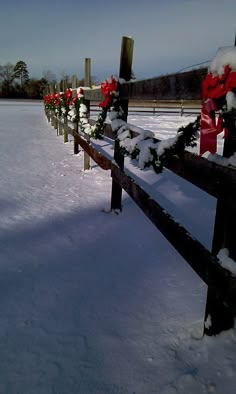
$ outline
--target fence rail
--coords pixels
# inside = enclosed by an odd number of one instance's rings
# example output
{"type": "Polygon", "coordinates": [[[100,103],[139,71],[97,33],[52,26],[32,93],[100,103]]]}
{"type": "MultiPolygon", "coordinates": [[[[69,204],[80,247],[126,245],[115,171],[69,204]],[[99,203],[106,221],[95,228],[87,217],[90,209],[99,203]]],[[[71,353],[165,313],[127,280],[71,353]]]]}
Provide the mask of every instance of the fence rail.
{"type": "MultiPolygon", "coordinates": [[[[122,98],[129,100],[163,100],[167,101],[172,100],[200,100],[201,94],[201,83],[206,72],[197,70],[169,75],[153,78],[142,80],[135,80],[131,82],[122,83],[120,87],[119,93],[122,98]]],[[[86,99],[92,101],[97,101],[101,102],[103,98],[100,88],[95,88],[90,90],[85,90],[84,94],[86,99]]]]}
{"type": "MultiPolygon", "coordinates": [[[[63,129],[65,133],[71,134],[74,138],[74,143],[80,145],[83,149],[102,169],[111,170],[113,182],[111,202],[111,208],[121,207],[121,189],[125,190],[154,224],[162,233],[200,277],[208,286],[208,297],[206,309],[206,318],[209,313],[212,318],[212,326],[204,329],[207,335],[215,335],[221,331],[233,327],[236,311],[236,278],[227,269],[223,268],[216,256],[222,247],[228,247],[232,256],[236,256],[236,246],[232,240],[232,234],[236,217],[236,173],[235,169],[222,166],[186,151],[179,157],[171,157],[165,165],[169,170],[218,199],[218,208],[216,214],[216,218],[212,253],[210,252],[198,241],[151,197],[135,180],[125,173],[124,164],[124,159],[117,150],[118,140],[114,138],[110,125],[105,126],[105,135],[111,138],[109,143],[114,144],[114,159],[106,157],[100,150],[100,152],[78,131],[76,127],[72,127],[51,114],[47,114],[49,119],[57,130],[63,129]]],[[[128,100],[199,100],[200,94],[200,87],[199,76],[195,87],[196,72],[190,72],[166,76],[140,81],[122,83],[119,94],[124,103],[124,107],[128,114],[128,100]]],[[[85,89],[84,93],[87,103],[104,100],[100,89],[85,89]]],[[[128,55],[123,53],[121,57],[128,55]]],[[[234,133],[236,132],[234,123],[234,133]]]]}

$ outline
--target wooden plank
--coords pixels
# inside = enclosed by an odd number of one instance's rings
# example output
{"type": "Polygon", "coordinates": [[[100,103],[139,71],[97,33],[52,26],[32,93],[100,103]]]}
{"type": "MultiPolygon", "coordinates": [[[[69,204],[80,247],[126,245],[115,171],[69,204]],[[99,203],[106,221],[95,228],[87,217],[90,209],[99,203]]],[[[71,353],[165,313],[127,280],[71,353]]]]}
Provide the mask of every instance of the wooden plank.
{"type": "Polygon", "coordinates": [[[206,284],[212,286],[217,297],[227,303],[231,310],[236,314],[236,278],[231,275],[230,272],[221,267],[218,259],[207,250],[200,242],[193,238],[189,232],[182,226],[178,223],[155,201],[131,178],[112,162],[112,176],[130,196],[157,228],[161,231],[164,236],[194,270],[206,284]]]}
{"type": "Polygon", "coordinates": [[[190,152],[185,151],[181,158],[175,157],[174,156],[169,159],[165,167],[184,179],[188,181],[214,197],[222,199],[227,198],[231,199],[235,201],[236,197],[236,169],[222,166],[190,152]]]}
{"type": "Polygon", "coordinates": [[[75,139],[78,143],[91,158],[104,170],[110,170],[111,168],[111,160],[110,160],[104,156],[99,152],[88,142],[82,137],[73,130],[71,128],[72,133],[71,133],[74,137],[75,139]]]}
{"type": "MultiPolygon", "coordinates": [[[[200,100],[201,94],[201,83],[206,74],[206,69],[201,69],[182,73],[178,73],[147,79],[128,82],[120,85],[120,97],[125,99],[134,100],[200,100]]],[[[86,99],[102,102],[103,98],[99,87],[98,89],[85,90],[84,93],[86,99]]]]}
{"type": "Polygon", "coordinates": [[[188,72],[163,76],[149,79],[131,82],[121,85],[120,90],[120,95],[123,97],[128,97],[129,99],[158,100],[179,100],[183,99],[190,100],[195,100],[200,99],[201,95],[201,83],[206,73],[198,70],[194,70],[188,72]]]}
{"type": "Polygon", "coordinates": [[[99,103],[103,101],[104,100],[104,96],[102,94],[100,87],[96,88],[90,89],[84,89],[83,92],[85,99],[91,101],[97,101],[99,103]]]}

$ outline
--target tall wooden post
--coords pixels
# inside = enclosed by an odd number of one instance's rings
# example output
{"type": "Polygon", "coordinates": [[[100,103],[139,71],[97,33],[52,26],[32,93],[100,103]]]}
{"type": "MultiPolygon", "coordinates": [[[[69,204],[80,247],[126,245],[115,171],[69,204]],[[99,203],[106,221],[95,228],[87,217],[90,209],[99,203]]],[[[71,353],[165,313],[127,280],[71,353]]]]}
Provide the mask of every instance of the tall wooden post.
{"type": "MultiPolygon", "coordinates": [[[[236,212],[235,201],[233,201],[230,195],[225,196],[224,190],[224,186],[222,183],[222,198],[219,198],[217,203],[214,232],[212,246],[212,253],[216,255],[223,248],[227,248],[232,259],[236,261],[236,248],[235,235],[236,212]]],[[[225,330],[233,328],[234,324],[234,314],[222,301],[217,298],[213,289],[209,284],[208,288],[207,301],[205,315],[205,322],[204,333],[207,335],[216,335],[225,330]],[[206,322],[210,322],[210,324],[206,324],[206,322]]],[[[235,115],[232,111],[224,114],[224,118],[226,129],[228,130],[228,134],[225,139],[223,153],[223,157],[229,157],[236,152],[236,119],[235,115]]],[[[236,35],[235,37],[235,46],[236,44],[236,35]]]]}
{"type": "MultiPolygon", "coordinates": [[[[120,58],[120,63],[119,78],[125,79],[127,81],[131,80],[132,70],[132,64],[133,54],[134,40],[129,37],[122,37],[121,51],[120,58]]],[[[122,210],[122,188],[113,178],[112,182],[111,203],[111,210],[122,210]]],[[[119,141],[116,137],[115,142],[114,155],[114,159],[118,165],[123,171],[124,168],[124,155],[120,151],[119,141]]],[[[128,100],[121,100],[121,106],[123,110],[124,115],[122,120],[127,121],[128,113],[128,100]]]]}
{"type": "MultiPolygon", "coordinates": [[[[91,59],[89,58],[85,58],[85,72],[84,83],[85,87],[91,87],[91,59]]],[[[90,168],[90,156],[84,150],[84,170],[89,170],[90,168]]],[[[88,110],[88,116],[89,118],[90,106],[90,101],[87,100],[86,102],[86,106],[88,110]]],[[[90,139],[88,135],[87,140],[88,142],[90,139]]]]}
{"type": "MultiPolygon", "coordinates": [[[[51,115],[50,119],[51,117],[51,123],[52,127],[55,127],[55,111],[52,111],[51,115]]],[[[50,94],[54,93],[54,84],[52,83],[50,83],[49,88],[50,94]]]]}
{"type": "MultiPolygon", "coordinates": [[[[57,116],[59,120],[57,127],[57,135],[62,135],[63,133],[62,126],[60,122],[61,120],[61,118],[58,114],[57,116]]],[[[60,82],[56,84],[56,90],[58,94],[59,94],[61,90],[60,87],[60,82]]]]}
{"type": "MultiPolygon", "coordinates": [[[[56,116],[55,121],[55,127],[57,131],[57,137],[59,134],[60,123],[57,121],[60,120],[59,115],[55,113],[55,118],[56,116]]],[[[55,84],[55,93],[59,93],[59,85],[57,84],[55,84]]]]}
{"type": "MultiPolygon", "coordinates": [[[[77,87],[77,77],[76,75],[72,75],[72,96],[74,97],[76,95],[76,91],[74,89],[78,88],[77,87]]],[[[77,143],[74,137],[74,154],[78,154],[79,152],[79,148],[78,141],[77,143]]],[[[73,121],[73,126],[74,132],[78,133],[78,121],[74,122],[73,121]]]]}
{"type": "MultiPolygon", "coordinates": [[[[68,141],[68,136],[67,127],[68,121],[67,116],[68,115],[64,114],[64,128],[63,132],[64,136],[64,143],[67,143],[68,141]]],[[[65,93],[67,89],[68,85],[67,79],[66,77],[63,81],[63,92],[65,93]]]]}

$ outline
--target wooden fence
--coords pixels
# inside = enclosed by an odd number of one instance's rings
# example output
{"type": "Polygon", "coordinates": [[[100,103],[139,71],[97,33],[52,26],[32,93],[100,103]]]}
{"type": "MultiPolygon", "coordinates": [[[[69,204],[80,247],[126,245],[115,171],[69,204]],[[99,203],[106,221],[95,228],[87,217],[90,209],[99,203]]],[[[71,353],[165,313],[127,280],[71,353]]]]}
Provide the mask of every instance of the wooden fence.
{"type": "MultiPolygon", "coordinates": [[[[217,257],[219,250],[223,248],[228,248],[232,259],[236,260],[236,244],[234,238],[234,231],[236,215],[236,169],[222,166],[186,151],[179,157],[170,157],[165,167],[217,199],[217,206],[212,248],[212,253],[208,250],[181,225],[133,179],[125,172],[124,163],[124,158],[120,153],[118,140],[113,135],[110,125],[106,125],[105,134],[115,146],[114,153],[114,160],[110,159],[100,151],[79,131],[77,125],[68,127],[67,120],[62,121],[55,116],[46,114],[59,135],[63,133],[66,142],[68,133],[74,137],[74,152],[78,153],[78,145],[85,151],[85,169],[89,167],[89,156],[104,170],[111,170],[112,181],[111,204],[111,209],[122,209],[122,188],[126,191],[146,215],[208,286],[205,320],[210,314],[212,326],[203,328],[206,335],[215,335],[222,331],[233,327],[236,313],[236,279],[231,272],[222,267],[217,257]]],[[[197,86],[194,79],[196,73],[192,71],[180,74],[176,74],[140,81],[127,82],[121,85],[119,91],[124,112],[124,119],[127,119],[128,111],[128,100],[200,100],[200,85],[199,78],[197,86]]],[[[119,77],[129,81],[131,74],[133,46],[133,39],[122,37],[121,56],[119,77]]],[[[236,151],[234,134],[236,135],[235,121],[231,119],[228,124],[229,134],[225,141],[224,156],[229,156],[236,151]]],[[[91,101],[104,101],[100,88],[83,90],[88,106],[91,101]]],[[[87,58],[85,78],[88,86],[90,86],[90,64],[87,58]]],[[[77,87],[75,81],[72,87],[77,87]]]]}

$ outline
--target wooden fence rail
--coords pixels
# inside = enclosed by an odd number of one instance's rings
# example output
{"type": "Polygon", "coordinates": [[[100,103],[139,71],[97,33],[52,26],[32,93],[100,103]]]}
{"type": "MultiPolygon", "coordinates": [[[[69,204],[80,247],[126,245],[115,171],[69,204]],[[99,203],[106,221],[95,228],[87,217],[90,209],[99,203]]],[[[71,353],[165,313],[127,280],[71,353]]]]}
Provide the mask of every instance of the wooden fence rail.
{"type": "MultiPolygon", "coordinates": [[[[233,327],[236,311],[236,278],[229,271],[222,267],[216,256],[220,249],[228,247],[232,258],[236,259],[236,247],[232,242],[232,235],[228,237],[228,233],[232,231],[236,218],[236,171],[232,168],[224,167],[186,151],[179,157],[170,158],[165,167],[219,200],[220,209],[215,213],[217,217],[213,239],[217,239],[211,253],[198,241],[151,197],[138,183],[124,172],[124,158],[117,153],[118,140],[112,141],[115,145],[114,160],[107,158],[103,153],[98,151],[75,127],[71,127],[54,116],[47,114],[54,128],[63,128],[65,133],[71,134],[74,139],[74,144],[78,144],[101,168],[111,171],[113,181],[111,203],[111,209],[121,209],[121,189],[125,190],[192,268],[208,286],[209,292],[206,309],[206,318],[209,314],[212,318],[211,327],[205,328],[205,333],[209,335],[217,335],[220,331],[233,327]],[[223,219],[226,213],[227,221],[223,219]],[[221,209],[225,205],[227,209],[221,209]]],[[[200,86],[199,73],[196,85],[196,73],[192,71],[186,73],[160,77],[141,81],[127,82],[123,83],[119,91],[125,113],[124,119],[127,119],[129,99],[142,100],[177,100],[181,99],[196,100],[200,99],[200,86]]],[[[132,53],[132,42],[128,38],[123,38],[121,54],[120,77],[130,80],[132,53]],[[125,72],[122,68],[125,63],[125,72]]],[[[84,95],[89,105],[89,101],[102,101],[103,99],[100,89],[85,89],[84,95]]],[[[114,138],[110,125],[106,125],[105,135],[114,138]]],[[[234,130],[230,129],[229,138],[231,138],[232,132],[236,134],[235,123],[234,130]]],[[[200,80],[204,78],[200,75],[200,80]]]]}

